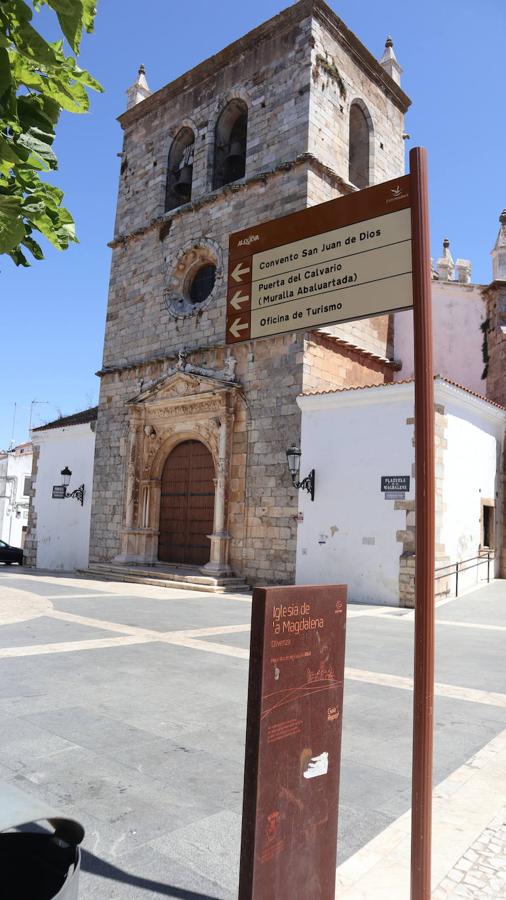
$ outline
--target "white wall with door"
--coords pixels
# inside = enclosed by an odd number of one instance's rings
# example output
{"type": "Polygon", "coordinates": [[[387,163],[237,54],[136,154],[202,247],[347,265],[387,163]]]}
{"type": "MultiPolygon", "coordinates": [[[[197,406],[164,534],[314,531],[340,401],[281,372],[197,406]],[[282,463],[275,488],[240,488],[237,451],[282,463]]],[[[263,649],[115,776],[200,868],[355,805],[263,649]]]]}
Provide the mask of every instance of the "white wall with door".
{"type": "MultiPolygon", "coordinates": [[[[304,490],[299,492],[300,521],[298,526],[296,583],[348,583],[350,599],[361,602],[399,605],[399,562],[407,529],[414,526],[414,513],[397,507],[395,499],[386,499],[381,487],[381,476],[410,476],[410,490],[404,499],[415,500],[413,436],[414,383],[394,384],[302,396],[297,399],[302,412],[301,449],[301,478],[315,468],[315,501],[304,490]]],[[[482,502],[494,500],[495,529],[499,534],[501,511],[499,481],[506,411],[441,379],[435,379],[435,398],[439,409],[445,411],[445,432],[437,464],[437,473],[442,490],[439,500],[439,538],[438,555],[452,562],[478,555],[483,548],[483,523],[482,502]]]]}

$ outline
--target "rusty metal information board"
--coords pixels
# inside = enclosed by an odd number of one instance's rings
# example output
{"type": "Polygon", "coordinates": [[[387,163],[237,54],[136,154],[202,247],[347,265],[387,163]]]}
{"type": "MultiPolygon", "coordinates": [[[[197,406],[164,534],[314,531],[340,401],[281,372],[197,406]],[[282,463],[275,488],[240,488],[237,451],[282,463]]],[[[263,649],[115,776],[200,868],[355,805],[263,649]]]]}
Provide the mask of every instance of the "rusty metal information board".
{"type": "Polygon", "coordinates": [[[259,588],[254,590],[252,620],[239,900],[334,900],[343,694],[346,606],[346,585],[325,586],[314,586],[259,588]]]}
{"type": "Polygon", "coordinates": [[[410,175],[406,176],[231,234],[229,241],[226,340],[227,344],[376,315],[413,307],[412,278],[411,207],[410,175]]]}

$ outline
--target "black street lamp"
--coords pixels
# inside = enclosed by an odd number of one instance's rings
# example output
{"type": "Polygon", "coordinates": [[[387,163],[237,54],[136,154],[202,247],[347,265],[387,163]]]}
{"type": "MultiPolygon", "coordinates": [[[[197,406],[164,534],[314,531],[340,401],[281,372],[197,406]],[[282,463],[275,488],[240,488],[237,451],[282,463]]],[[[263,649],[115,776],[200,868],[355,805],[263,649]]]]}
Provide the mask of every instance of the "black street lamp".
{"type": "Polygon", "coordinates": [[[291,446],[286,452],[288,465],[294,487],[298,489],[306,490],[310,495],[312,501],[314,501],[315,489],[315,471],[313,468],[306,477],[299,481],[300,470],[301,450],[295,446],[291,446]]]}
{"type": "Polygon", "coordinates": [[[65,499],[72,498],[78,501],[83,507],[84,501],[84,483],[70,493],[67,493],[67,489],[69,485],[72,474],[72,472],[66,465],[65,468],[61,470],[62,483],[65,493],[64,495],[65,499]]]}

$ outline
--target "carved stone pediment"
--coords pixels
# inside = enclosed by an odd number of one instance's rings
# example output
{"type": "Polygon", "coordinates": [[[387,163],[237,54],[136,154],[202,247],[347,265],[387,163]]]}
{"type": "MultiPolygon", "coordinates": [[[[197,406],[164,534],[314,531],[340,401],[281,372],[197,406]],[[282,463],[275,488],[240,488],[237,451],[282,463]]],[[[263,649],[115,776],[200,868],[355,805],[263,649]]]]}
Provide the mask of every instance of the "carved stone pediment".
{"type": "Polygon", "coordinates": [[[210,398],[218,392],[228,392],[239,388],[238,383],[228,382],[219,377],[208,374],[200,374],[189,372],[178,371],[168,374],[153,382],[136,396],[128,401],[129,406],[140,406],[165,404],[171,401],[203,399],[203,394],[210,398]]]}

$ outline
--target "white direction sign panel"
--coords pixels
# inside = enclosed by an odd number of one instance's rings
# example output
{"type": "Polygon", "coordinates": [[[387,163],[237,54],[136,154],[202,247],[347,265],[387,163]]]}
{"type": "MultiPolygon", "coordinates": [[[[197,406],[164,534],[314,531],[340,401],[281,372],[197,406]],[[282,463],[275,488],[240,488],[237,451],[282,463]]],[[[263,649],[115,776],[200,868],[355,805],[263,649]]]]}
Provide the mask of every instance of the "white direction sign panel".
{"type": "Polygon", "coordinates": [[[400,178],[231,235],[229,245],[229,271],[227,301],[227,344],[302,329],[309,329],[412,307],[412,281],[410,176],[400,178]]]}

